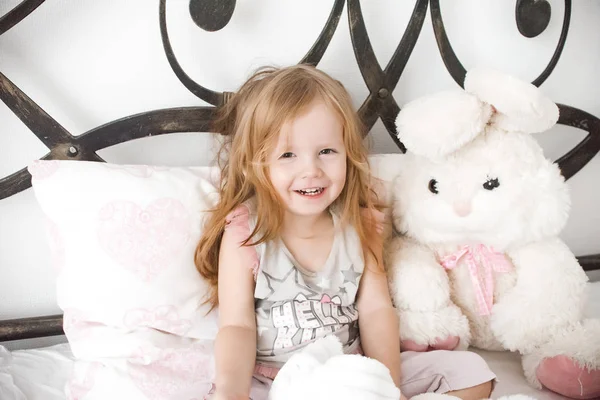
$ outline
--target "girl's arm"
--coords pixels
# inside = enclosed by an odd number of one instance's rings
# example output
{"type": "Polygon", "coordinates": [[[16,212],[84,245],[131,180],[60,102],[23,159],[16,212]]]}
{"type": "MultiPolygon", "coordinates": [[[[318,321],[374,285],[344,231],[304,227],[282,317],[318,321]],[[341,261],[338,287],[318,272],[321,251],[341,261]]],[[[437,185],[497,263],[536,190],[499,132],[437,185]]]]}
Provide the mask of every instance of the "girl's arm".
{"type": "Polygon", "coordinates": [[[391,301],[385,272],[377,272],[372,270],[377,267],[372,263],[366,266],[360,282],[357,305],[361,343],[365,356],[378,360],[388,368],[395,384],[398,388],[401,382],[400,359],[400,346],[399,323],[396,311],[391,301]]]}
{"type": "MultiPolygon", "coordinates": [[[[380,271],[372,255],[367,253],[365,266],[358,293],[357,306],[359,318],[359,326],[361,343],[365,356],[376,359],[385,365],[389,370],[394,382],[398,388],[401,382],[400,359],[400,346],[399,323],[397,313],[392,304],[387,278],[385,271],[380,271]]],[[[381,257],[383,250],[383,236],[379,235],[376,249],[381,257]]],[[[373,223],[383,219],[383,214],[374,210],[373,223]]],[[[378,230],[381,235],[383,227],[378,223],[378,230]]]]}
{"type": "Polygon", "coordinates": [[[254,282],[252,269],[256,266],[257,259],[255,250],[251,247],[241,247],[240,242],[244,240],[249,232],[247,228],[247,219],[243,215],[235,217],[228,225],[223,235],[221,243],[219,259],[218,291],[219,307],[219,331],[217,336],[215,348],[216,368],[216,399],[236,400],[241,399],[247,400],[250,392],[252,376],[254,370],[256,354],[256,324],[254,304],[254,282]]]}

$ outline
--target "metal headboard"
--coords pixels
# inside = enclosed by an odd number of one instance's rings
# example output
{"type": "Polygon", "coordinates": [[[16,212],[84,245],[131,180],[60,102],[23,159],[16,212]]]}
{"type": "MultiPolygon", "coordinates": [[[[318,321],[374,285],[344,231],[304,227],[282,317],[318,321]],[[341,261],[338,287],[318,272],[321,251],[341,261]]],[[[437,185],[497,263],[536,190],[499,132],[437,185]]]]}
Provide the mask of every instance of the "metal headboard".
{"type": "MultiPolygon", "coordinates": [[[[164,51],[171,68],[182,84],[194,95],[212,105],[204,107],[180,107],[148,111],[109,122],[78,136],[72,135],[5,76],[0,71],[0,98],[50,151],[41,159],[62,159],[104,161],[96,152],[113,145],[143,137],[182,132],[210,132],[214,109],[227,101],[231,93],[214,91],[197,83],[186,74],[173,52],[169,38],[166,21],[166,0],[160,0],[158,16],[164,51]]],[[[453,50],[444,27],[439,0],[416,0],[410,20],[403,36],[388,64],[383,69],[378,62],[368,36],[359,0],[334,0],[331,12],[320,34],[312,47],[298,63],[318,65],[336,30],[345,4],[347,8],[352,43],[355,57],[369,94],[357,112],[369,131],[380,118],[387,131],[402,152],[404,148],[395,135],[394,120],[400,109],[392,94],[408,61],[419,36],[429,7],[435,36],[441,56],[448,71],[457,84],[462,87],[467,72],[453,50]]],[[[577,108],[559,104],[560,113],[559,124],[575,127],[588,132],[583,140],[556,161],[567,180],[586,165],[600,150],[600,119],[577,108]]],[[[50,336],[62,334],[62,315],[0,321],[0,341],[50,336]]],[[[227,25],[235,9],[236,0],[190,0],[190,15],[196,25],[207,31],[218,31],[227,25]]],[[[529,38],[539,35],[546,29],[551,17],[551,6],[546,0],[516,0],[515,12],[517,28],[522,35],[529,38]]],[[[549,77],[559,60],[567,38],[571,16],[571,0],[565,0],[562,30],[554,54],[546,67],[532,83],[539,87],[549,77]]],[[[0,35],[16,26],[46,0],[24,0],[0,19],[0,35]]],[[[19,171],[0,180],[0,199],[6,198],[31,187],[31,177],[25,167],[19,171]]],[[[577,257],[583,268],[588,271],[600,269],[600,254],[577,257]]]]}

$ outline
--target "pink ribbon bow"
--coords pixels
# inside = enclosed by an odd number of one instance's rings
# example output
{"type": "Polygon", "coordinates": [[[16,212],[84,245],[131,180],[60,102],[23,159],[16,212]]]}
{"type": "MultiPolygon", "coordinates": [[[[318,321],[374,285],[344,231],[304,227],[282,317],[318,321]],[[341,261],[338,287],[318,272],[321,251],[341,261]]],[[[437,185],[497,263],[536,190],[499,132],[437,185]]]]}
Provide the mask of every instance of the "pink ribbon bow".
{"type": "Polygon", "coordinates": [[[506,258],[504,254],[496,251],[482,244],[472,246],[466,245],[456,252],[442,258],[440,263],[446,270],[450,270],[456,267],[461,258],[465,258],[479,308],[479,314],[483,316],[487,316],[491,314],[491,309],[493,304],[494,286],[494,282],[493,271],[503,273],[511,271],[512,265],[506,258]],[[482,270],[480,275],[479,271],[480,266],[482,270]]]}

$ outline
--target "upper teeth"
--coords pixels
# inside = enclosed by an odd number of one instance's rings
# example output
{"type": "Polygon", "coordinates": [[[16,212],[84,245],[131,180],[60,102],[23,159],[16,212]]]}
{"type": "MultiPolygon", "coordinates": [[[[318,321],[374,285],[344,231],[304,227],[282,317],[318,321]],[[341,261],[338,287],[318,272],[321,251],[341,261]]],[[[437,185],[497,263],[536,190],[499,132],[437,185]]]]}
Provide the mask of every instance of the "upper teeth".
{"type": "Polygon", "coordinates": [[[322,191],[322,188],[312,188],[308,189],[304,189],[298,190],[303,193],[312,194],[322,191]]]}

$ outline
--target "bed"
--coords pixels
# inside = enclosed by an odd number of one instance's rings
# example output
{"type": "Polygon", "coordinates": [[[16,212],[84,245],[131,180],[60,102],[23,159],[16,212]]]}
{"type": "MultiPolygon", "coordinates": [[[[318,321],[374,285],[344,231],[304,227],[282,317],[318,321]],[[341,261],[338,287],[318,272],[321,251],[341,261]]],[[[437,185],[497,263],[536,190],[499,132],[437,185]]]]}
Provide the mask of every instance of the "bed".
{"type": "MultiPolygon", "coordinates": [[[[65,382],[69,379],[73,361],[73,356],[67,343],[54,345],[36,349],[8,351],[0,346],[0,398],[8,400],[17,399],[40,400],[61,400],[65,398],[64,389],[65,382]],[[17,397],[2,396],[3,390],[16,393],[22,393],[25,397],[21,398],[17,397]]],[[[492,397],[518,393],[530,395],[540,400],[557,400],[565,398],[549,391],[539,391],[528,385],[523,376],[519,356],[509,352],[493,352],[474,350],[484,357],[499,379],[492,397]]],[[[600,317],[600,282],[594,282],[586,312],[587,316],[600,317]]]]}
{"type": "MultiPolygon", "coordinates": [[[[72,135],[40,107],[6,76],[0,72],[0,98],[9,108],[50,151],[41,160],[63,160],[104,162],[97,152],[107,147],[145,137],[184,132],[209,132],[214,108],[227,102],[231,93],[213,91],[202,86],[188,76],[178,61],[171,45],[166,20],[166,0],[160,0],[157,15],[164,52],[174,75],[187,90],[210,105],[157,109],[110,121],[78,136],[72,135]]],[[[374,161],[402,157],[404,147],[395,136],[394,118],[400,109],[392,94],[408,62],[429,10],[439,51],[447,70],[457,84],[462,87],[466,71],[452,47],[444,27],[439,0],[416,0],[407,28],[391,59],[384,68],[379,64],[372,48],[358,0],[335,0],[324,27],[313,45],[299,63],[319,64],[335,32],[344,8],[348,14],[354,56],[369,92],[357,112],[370,131],[379,118],[401,154],[374,157],[374,161]]],[[[70,344],[66,342],[32,349],[9,351],[5,346],[0,347],[0,399],[65,399],[65,385],[73,379],[75,360],[70,344]]],[[[600,118],[574,107],[560,103],[560,124],[577,128],[587,133],[583,140],[556,161],[566,179],[571,178],[600,152],[600,118]]],[[[38,338],[58,337],[76,325],[76,317],[70,315],[49,315],[0,321],[0,342],[38,338]]],[[[488,352],[475,350],[484,356],[499,378],[493,397],[514,393],[529,394],[540,399],[557,399],[562,397],[550,392],[533,390],[524,380],[518,355],[506,352],[488,352]]],[[[207,31],[218,31],[227,25],[235,8],[235,0],[215,2],[190,0],[190,13],[198,27],[207,31]]],[[[533,37],[543,32],[550,18],[550,8],[545,6],[531,7],[528,1],[518,0],[515,13],[518,31],[526,37],[533,37]]],[[[33,181],[49,173],[29,166],[0,180],[0,200],[30,189],[33,181]]],[[[42,4],[45,0],[24,0],[0,18],[0,36],[22,22],[42,4]]],[[[571,16],[571,2],[567,0],[564,5],[563,26],[553,56],[544,70],[532,83],[541,86],[558,63],[568,35],[571,16]]],[[[592,282],[586,315],[600,318],[600,282],[592,282]]],[[[583,269],[594,275],[600,270],[600,254],[580,254],[578,258],[583,269]]],[[[159,170],[128,168],[126,177],[163,173],[159,170]]],[[[83,398],[74,389],[66,397],[83,398]]],[[[193,177],[201,175],[208,181],[204,171],[195,171],[193,177]]],[[[86,384],[84,379],[78,381],[79,386],[86,384]]]]}

